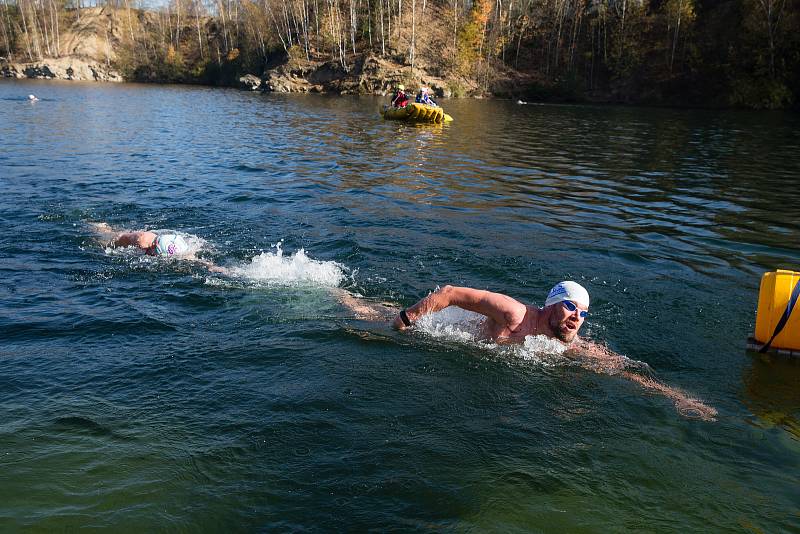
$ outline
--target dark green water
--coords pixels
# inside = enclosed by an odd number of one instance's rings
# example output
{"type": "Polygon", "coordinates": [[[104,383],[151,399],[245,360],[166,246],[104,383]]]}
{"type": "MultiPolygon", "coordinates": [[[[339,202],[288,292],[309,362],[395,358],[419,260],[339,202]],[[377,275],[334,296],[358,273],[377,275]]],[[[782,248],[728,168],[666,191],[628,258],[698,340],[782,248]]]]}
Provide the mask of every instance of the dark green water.
{"type": "Polygon", "coordinates": [[[71,530],[81,527],[130,530],[238,531],[775,532],[800,530],[800,361],[761,358],[743,349],[753,329],[760,274],[776,268],[800,268],[800,118],[792,115],[599,107],[518,105],[491,101],[445,101],[456,122],[444,127],[414,127],[377,118],[378,99],[260,95],[204,88],[0,82],[0,530],[71,530]],[[594,300],[583,334],[651,367],[656,377],[718,408],[716,423],[683,418],[668,401],[625,380],[565,363],[531,348],[498,350],[430,331],[395,334],[387,325],[358,320],[331,295],[332,286],[405,306],[446,283],[493,289],[541,305],[549,287],[562,278],[584,283],[594,300]],[[202,255],[234,270],[235,276],[211,275],[198,266],[106,250],[91,236],[89,221],[105,221],[117,227],[179,230],[204,241],[202,255]]]}

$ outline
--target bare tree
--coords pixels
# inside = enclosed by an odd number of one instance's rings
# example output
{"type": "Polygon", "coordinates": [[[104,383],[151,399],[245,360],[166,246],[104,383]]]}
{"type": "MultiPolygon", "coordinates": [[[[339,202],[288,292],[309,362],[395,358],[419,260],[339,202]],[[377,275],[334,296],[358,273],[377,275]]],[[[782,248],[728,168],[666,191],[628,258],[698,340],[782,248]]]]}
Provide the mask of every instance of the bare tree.
{"type": "Polygon", "coordinates": [[[767,34],[767,38],[769,55],[769,72],[770,78],[775,78],[775,44],[777,31],[784,9],[786,0],[758,0],[758,4],[762,12],[764,26],[767,34]]]}
{"type": "Polygon", "coordinates": [[[201,60],[205,60],[205,57],[203,45],[203,33],[201,30],[201,16],[200,11],[202,4],[200,0],[194,0],[192,5],[195,15],[195,19],[198,42],[198,46],[200,54],[201,60]]]}
{"type": "Polygon", "coordinates": [[[2,0],[3,6],[3,13],[2,24],[1,24],[5,46],[5,53],[9,61],[14,61],[14,54],[13,45],[11,39],[11,32],[13,31],[13,27],[9,11],[7,0],[2,0]]]}
{"type": "Polygon", "coordinates": [[[379,16],[380,14],[380,24],[381,46],[381,56],[385,56],[386,54],[385,42],[384,21],[384,17],[383,0],[379,0],[380,11],[379,16]]]}
{"type": "Polygon", "coordinates": [[[416,34],[416,0],[412,0],[412,35],[410,45],[410,51],[411,75],[413,79],[414,73],[415,56],[416,34]]]}

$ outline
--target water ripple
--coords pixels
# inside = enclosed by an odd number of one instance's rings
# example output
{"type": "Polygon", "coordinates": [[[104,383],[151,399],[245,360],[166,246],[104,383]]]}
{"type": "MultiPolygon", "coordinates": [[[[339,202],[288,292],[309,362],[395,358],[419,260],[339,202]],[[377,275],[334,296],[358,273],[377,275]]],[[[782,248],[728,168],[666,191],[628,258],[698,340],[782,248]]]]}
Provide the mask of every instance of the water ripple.
{"type": "Polygon", "coordinates": [[[761,114],[450,100],[443,102],[456,120],[444,126],[410,125],[378,119],[379,99],[248,93],[207,88],[0,81],[0,187],[0,301],[0,466],[0,514],[10,530],[70,530],[127,526],[132,530],[459,530],[658,531],[790,530],[797,526],[796,484],[788,474],[796,463],[800,410],[792,365],[753,359],[742,347],[753,326],[760,273],[800,263],[800,190],[793,186],[800,169],[797,116],[761,114]],[[476,343],[451,327],[409,334],[355,318],[335,297],[342,286],[377,302],[409,305],[439,285],[455,283],[504,292],[529,303],[542,304],[552,282],[569,277],[587,286],[594,302],[584,334],[628,356],[634,372],[643,361],[655,377],[714,403],[722,415],[714,426],[681,419],[668,399],[646,393],[620,376],[593,372],[553,353],[541,339],[508,351],[476,343]],[[198,254],[235,274],[209,273],[204,266],[144,257],[136,251],[106,251],[87,225],[99,221],[130,229],[170,229],[202,239],[198,254]],[[42,97],[35,107],[17,97],[32,92],[42,97]]]}

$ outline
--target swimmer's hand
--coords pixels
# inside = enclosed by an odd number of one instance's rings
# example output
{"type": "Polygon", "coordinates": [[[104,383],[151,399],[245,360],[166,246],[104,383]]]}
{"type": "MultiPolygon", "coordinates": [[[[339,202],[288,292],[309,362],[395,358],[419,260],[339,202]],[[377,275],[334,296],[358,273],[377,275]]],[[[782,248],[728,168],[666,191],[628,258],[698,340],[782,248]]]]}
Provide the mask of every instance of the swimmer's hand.
{"type": "Polygon", "coordinates": [[[218,266],[213,264],[209,265],[206,265],[209,271],[214,273],[225,274],[225,275],[229,274],[229,270],[223,267],[218,266]]]}
{"type": "Polygon", "coordinates": [[[397,315],[393,321],[392,326],[395,330],[401,331],[406,330],[408,327],[403,322],[399,315],[397,315]]]}
{"type": "Polygon", "coordinates": [[[190,260],[200,264],[207,268],[209,272],[222,274],[225,275],[229,275],[230,273],[229,269],[219,266],[208,260],[203,259],[195,257],[191,257],[190,260]]]}
{"type": "Polygon", "coordinates": [[[709,406],[698,400],[690,398],[681,398],[675,400],[675,406],[678,412],[683,416],[692,419],[699,419],[705,421],[716,421],[717,411],[714,407],[709,406]]]}
{"type": "Polygon", "coordinates": [[[89,222],[88,224],[92,229],[98,233],[114,233],[114,231],[107,222],[89,222]]]}
{"type": "Polygon", "coordinates": [[[412,315],[413,319],[409,316],[408,312],[408,308],[398,311],[400,312],[396,315],[392,325],[395,329],[399,331],[403,331],[411,327],[416,320],[419,319],[419,315],[416,314],[412,315]]]}
{"type": "Polygon", "coordinates": [[[716,421],[717,410],[705,404],[700,400],[692,398],[682,391],[659,382],[653,378],[647,377],[625,371],[620,375],[638,383],[645,388],[651,390],[661,393],[672,400],[677,410],[682,416],[693,419],[698,419],[706,421],[716,421]]]}
{"type": "Polygon", "coordinates": [[[357,319],[371,321],[386,321],[396,313],[397,307],[391,303],[381,303],[371,302],[363,298],[359,298],[344,289],[335,288],[330,291],[336,296],[340,303],[351,310],[357,319]]]}

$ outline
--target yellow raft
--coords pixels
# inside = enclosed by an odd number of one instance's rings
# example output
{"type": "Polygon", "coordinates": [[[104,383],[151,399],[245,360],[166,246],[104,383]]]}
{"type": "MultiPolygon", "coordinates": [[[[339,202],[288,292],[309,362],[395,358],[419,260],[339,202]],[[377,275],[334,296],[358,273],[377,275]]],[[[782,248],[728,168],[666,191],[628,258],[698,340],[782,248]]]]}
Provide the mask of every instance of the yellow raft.
{"type": "Polygon", "coordinates": [[[450,115],[446,114],[441,107],[418,103],[409,103],[407,106],[399,108],[386,105],[381,113],[385,119],[403,120],[417,122],[421,122],[440,123],[452,121],[453,119],[450,115]]]}

